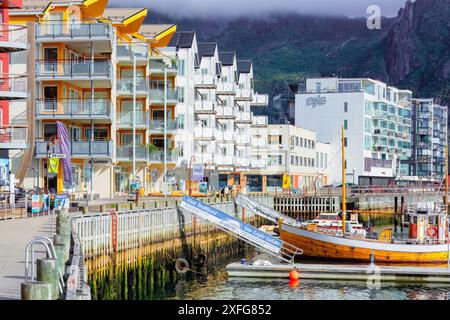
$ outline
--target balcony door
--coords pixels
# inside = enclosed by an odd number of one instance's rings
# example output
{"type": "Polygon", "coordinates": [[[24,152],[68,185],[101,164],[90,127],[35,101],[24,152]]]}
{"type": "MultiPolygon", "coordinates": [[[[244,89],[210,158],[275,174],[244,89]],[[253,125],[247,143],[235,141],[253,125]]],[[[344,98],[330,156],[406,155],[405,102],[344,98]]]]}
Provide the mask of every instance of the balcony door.
{"type": "MultiPolygon", "coordinates": [[[[108,129],[106,128],[94,128],[94,133],[93,135],[94,141],[104,141],[108,140],[108,129]]],[[[84,132],[85,141],[89,141],[92,140],[92,129],[90,128],[86,128],[85,127],[84,132]]]]}
{"type": "Polygon", "coordinates": [[[49,48],[44,48],[44,72],[47,73],[53,73],[57,72],[58,48],[54,47],[47,47],[49,48]]]}
{"type": "MultiPolygon", "coordinates": [[[[124,146],[132,147],[133,143],[133,134],[131,133],[122,133],[121,136],[121,145],[124,146]]],[[[136,134],[136,147],[141,147],[144,145],[143,140],[143,135],[141,134],[136,134]]]]}
{"type": "Polygon", "coordinates": [[[56,86],[44,86],[43,90],[44,102],[44,111],[57,111],[58,91],[58,87],[56,86]]]}

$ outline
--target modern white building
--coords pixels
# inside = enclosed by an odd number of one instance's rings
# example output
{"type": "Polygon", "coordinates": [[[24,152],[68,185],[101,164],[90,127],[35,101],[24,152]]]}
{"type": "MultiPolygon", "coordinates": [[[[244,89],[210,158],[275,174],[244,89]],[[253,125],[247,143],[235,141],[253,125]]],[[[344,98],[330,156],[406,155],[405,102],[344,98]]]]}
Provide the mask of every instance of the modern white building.
{"type": "Polygon", "coordinates": [[[251,161],[252,165],[247,177],[248,190],[258,192],[271,192],[275,191],[280,192],[283,188],[283,176],[287,174],[290,178],[290,182],[288,188],[299,191],[310,190],[326,185],[329,179],[329,171],[328,167],[329,159],[329,145],[317,141],[316,133],[310,130],[287,124],[276,124],[268,125],[266,116],[254,116],[251,128],[252,135],[251,152],[251,161]]]}
{"type": "Polygon", "coordinates": [[[365,185],[386,185],[392,183],[400,170],[400,161],[410,158],[411,148],[411,104],[412,92],[408,90],[402,90],[389,86],[385,83],[367,78],[345,79],[334,77],[330,78],[311,78],[306,81],[306,89],[296,95],[295,113],[296,125],[316,132],[318,140],[330,144],[330,159],[329,166],[332,184],[341,182],[341,127],[344,126],[345,134],[347,174],[347,181],[365,185]]]}

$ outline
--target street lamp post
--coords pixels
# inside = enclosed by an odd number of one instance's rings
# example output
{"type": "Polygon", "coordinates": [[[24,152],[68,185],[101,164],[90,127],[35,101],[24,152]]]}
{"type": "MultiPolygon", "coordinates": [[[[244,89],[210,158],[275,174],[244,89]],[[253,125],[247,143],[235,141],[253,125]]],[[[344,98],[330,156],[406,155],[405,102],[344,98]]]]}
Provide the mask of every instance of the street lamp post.
{"type": "Polygon", "coordinates": [[[133,109],[132,113],[133,113],[132,117],[133,127],[132,125],[133,131],[133,136],[132,155],[132,171],[133,169],[132,176],[134,182],[136,178],[136,55],[134,55],[133,58],[133,109]]]}

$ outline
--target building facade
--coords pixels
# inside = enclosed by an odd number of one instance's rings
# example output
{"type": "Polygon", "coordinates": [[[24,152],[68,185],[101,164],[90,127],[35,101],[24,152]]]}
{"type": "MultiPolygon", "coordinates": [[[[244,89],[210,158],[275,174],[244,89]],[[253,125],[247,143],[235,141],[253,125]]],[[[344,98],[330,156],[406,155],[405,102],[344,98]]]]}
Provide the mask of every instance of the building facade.
{"type": "Polygon", "coordinates": [[[346,149],[347,181],[363,185],[385,185],[393,183],[401,168],[401,160],[408,160],[411,154],[411,108],[412,91],[400,90],[379,81],[364,78],[356,79],[326,78],[311,78],[306,80],[306,86],[296,97],[296,108],[295,113],[296,125],[316,132],[318,140],[330,144],[330,155],[333,159],[329,165],[332,183],[341,183],[341,158],[339,153],[341,146],[341,127],[344,127],[346,149]]]}
{"type": "Polygon", "coordinates": [[[328,184],[329,178],[329,171],[328,167],[329,159],[329,145],[317,141],[316,132],[288,124],[282,125],[278,124],[267,124],[267,118],[263,116],[258,116],[253,118],[251,127],[252,137],[251,150],[252,160],[251,158],[252,166],[247,178],[249,191],[258,192],[281,192],[285,189],[297,190],[299,192],[310,190],[314,190],[328,184]],[[288,183],[283,185],[283,176],[289,176],[288,183]]]}
{"type": "Polygon", "coordinates": [[[412,99],[412,128],[413,138],[411,148],[411,158],[402,162],[404,169],[404,174],[408,176],[414,176],[432,179],[438,182],[445,176],[445,152],[447,143],[448,113],[447,107],[435,103],[434,99],[412,99]]]}

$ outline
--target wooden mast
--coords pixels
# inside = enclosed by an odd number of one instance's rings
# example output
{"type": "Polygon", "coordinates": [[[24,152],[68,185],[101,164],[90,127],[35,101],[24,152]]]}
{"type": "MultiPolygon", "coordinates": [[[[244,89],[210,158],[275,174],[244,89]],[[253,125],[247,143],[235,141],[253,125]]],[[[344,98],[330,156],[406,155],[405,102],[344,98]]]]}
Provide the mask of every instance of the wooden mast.
{"type": "Polygon", "coordinates": [[[344,124],[342,124],[342,131],[341,136],[342,142],[341,140],[342,146],[342,226],[343,236],[345,235],[346,211],[346,168],[345,147],[344,125],[344,124]]]}

